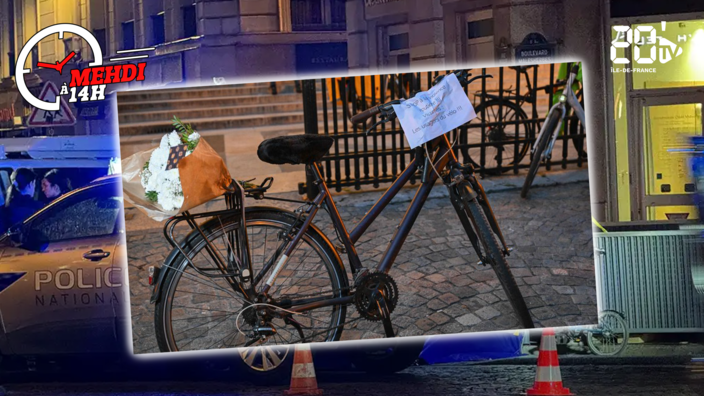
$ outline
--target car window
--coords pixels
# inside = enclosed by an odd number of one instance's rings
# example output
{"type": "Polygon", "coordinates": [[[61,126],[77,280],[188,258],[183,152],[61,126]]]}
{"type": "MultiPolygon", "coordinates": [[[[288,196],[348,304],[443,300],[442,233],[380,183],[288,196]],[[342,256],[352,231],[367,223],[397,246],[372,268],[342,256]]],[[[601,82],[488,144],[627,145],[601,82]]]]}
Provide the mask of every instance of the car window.
{"type": "Polygon", "coordinates": [[[103,186],[84,191],[69,197],[64,202],[60,202],[47,208],[46,212],[33,221],[31,226],[32,232],[39,232],[47,242],[104,236],[113,234],[116,228],[116,224],[122,204],[121,199],[115,189],[103,186]]]}

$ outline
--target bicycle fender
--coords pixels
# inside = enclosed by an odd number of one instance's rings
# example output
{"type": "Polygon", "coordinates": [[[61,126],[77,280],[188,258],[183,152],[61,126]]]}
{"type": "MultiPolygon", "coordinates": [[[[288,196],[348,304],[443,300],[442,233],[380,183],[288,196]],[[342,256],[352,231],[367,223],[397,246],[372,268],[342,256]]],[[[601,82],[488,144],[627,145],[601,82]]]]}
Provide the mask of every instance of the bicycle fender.
{"type": "Polygon", "coordinates": [[[477,191],[472,187],[471,183],[467,182],[468,181],[464,181],[457,185],[461,187],[467,187],[458,189],[460,196],[464,201],[468,202],[476,199],[479,195],[477,191]]]}
{"type": "MultiPolygon", "coordinates": [[[[178,250],[174,248],[164,262],[157,273],[153,283],[153,287],[149,303],[154,304],[160,300],[162,292],[162,285],[167,275],[170,271],[174,271],[173,266],[181,254],[178,250]]],[[[263,206],[245,207],[245,213],[248,214],[260,212],[279,212],[295,218],[296,216],[293,212],[275,207],[263,206]]],[[[318,233],[329,246],[331,251],[335,253],[337,261],[343,265],[342,271],[345,271],[344,264],[331,241],[315,225],[311,224],[309,230],[318,233]]],[[[194,240],[200,236],[195,230],[188,234],[180,244],[181,249],[185,251],[194,240]]],[[[347,278],[343,278],[344,283],[348,282],[347,278]]]]}

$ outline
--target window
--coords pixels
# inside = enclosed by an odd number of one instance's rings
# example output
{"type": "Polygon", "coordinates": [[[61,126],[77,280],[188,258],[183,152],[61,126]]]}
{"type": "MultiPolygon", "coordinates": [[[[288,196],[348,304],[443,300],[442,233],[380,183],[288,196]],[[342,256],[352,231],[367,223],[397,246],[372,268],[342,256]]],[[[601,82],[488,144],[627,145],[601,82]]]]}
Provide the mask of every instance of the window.
{"type": "Polygon", "coordinates": [[[165,40],[164,11],[159,13],[151,16],[152,30],[151,40],[150,45],[164,44],[165,40]]]}
{"type": "Polygon", "coordinates": [[[193,5],[182,7],[184,38],[193,37],[198,35],[197,30],[197,25],[196,8],[194,3],[193,5]]]}
{"type": "MultiPolygon", "coordinates": [[[[106,42],[106,29],[94,29],[93,33],[100,47],[103,52],[103,54],[105,54],[107,49],[106,42]]],[[[92,56],[94,61],[95,59],[94,53],[92,56]]]]}
{"type": "Polygon", "coordinates": [[[490,36],[493,36],[494,32],[494,23],[493,19],[484,19],[480,20],[467,22],[468,39],[473,39],[490,36]]]}
{"type": "Polygon", "coordinates": [[[134,22],[134,20],[122,23],[122,49],[124,50],[135,49],[134,22]]]}
{"type": "Polygon", "coordinates": [[[345,26],[346,22],[346,9],[345,0],[332,0],[331,5],[331,20],[333,24],[337,24],[345,26]]]}
{"type": "Polygon", "coordinates": [[[410,66],[410,49],[409,30],[408,25],[405,24],[401,25],[394,25],[386,27],[382,27],[380,32],[382,39],[386,41],[383,43],[383,65],[402,68],[410,66]]]}
{"type": "Polygon", "coordinates": [[[346,30],[345,15],[345,0],[290,0],[291,10],[291,25],[293,31],[323,31],[346,30]]]}
{"type": "Polygon", "coordinates": [[[34,221],[31,227],[33,232],[39,232],[47,242],[106,236],[111,235],[115,232],[117,222],[122,204],[119,192],[116,188],[108,186],[94,188],[83,192],[60,203],[54,207],[48,209],[45,215],[34,221]]]}
{"type": "Polygon", "coordinates": [[[409,33],[401,33],[403,34],[389,35],[389,51],[396,51],[406,49],[408,49],[409,45],[409,33]]]}

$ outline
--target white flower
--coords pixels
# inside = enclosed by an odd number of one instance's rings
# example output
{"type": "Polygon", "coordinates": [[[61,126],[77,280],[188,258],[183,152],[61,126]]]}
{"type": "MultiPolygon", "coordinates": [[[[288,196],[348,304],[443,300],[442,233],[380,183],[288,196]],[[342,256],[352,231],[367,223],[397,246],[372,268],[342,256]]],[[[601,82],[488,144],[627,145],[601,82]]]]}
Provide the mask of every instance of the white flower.
{"type": "MultiPolygon", "coordinates": [[[[177,131],[172,131],[161,138],[160,145],[152,153],[149,160],[147,168],[140,173],[140,181],[146,192],[156,193],[157,202],[164,210],[169,212],[180,209],[185,201],[178,168],[166,170],[169,158],[170,148],[183,144],[181,135],[177,131]]],[[[188,143],[197,143],[200,139],[200,135],[194,132],[188,136],[188,143]]],[[[186,156],[190,155],[194,152],[188,149],[186,156]]]]}
{"type": "Polygon", "coordinates": [[[161,172],[165,170],[168,160],[169,153],[169,149],[160,147],[154,150],[150,158],[149,163],[148,169],[152,175],[157,175],[161,172]]]}
{"type": "Polygon", "coordinates": [[[188,140],[191,142],[197,142],[200,138],[201,137],[197,132],[193,132],[188,136],[188,140]]]}
{"type": "Polygon", "coordinates": [[[168,136],[168,140],[170,147],[174,147],[179,145],[183,143],[182,142],[180,136],[176,131],[172,131],[168,136]]]}
{"type": "Polygon", "coordinates": [[[145,191],[156,191],[157,189],[157,177],[153,175],[148,179],[147,184],[145,187],[145,191]]]}
{"type": "Polygon", "coordinates": [[[158,202],[165,210],[170,211],[178,209],[182,206],[184,199],[178,169],[175,168],[170,170],[159,173],[156,177],[156,187],[158,202]]]}

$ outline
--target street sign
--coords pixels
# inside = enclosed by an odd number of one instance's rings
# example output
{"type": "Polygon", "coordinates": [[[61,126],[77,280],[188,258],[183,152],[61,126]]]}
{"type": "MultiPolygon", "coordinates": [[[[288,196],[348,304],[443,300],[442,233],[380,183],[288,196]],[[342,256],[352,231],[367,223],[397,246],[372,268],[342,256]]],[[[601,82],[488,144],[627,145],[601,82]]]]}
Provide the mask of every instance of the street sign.
{"type": "MultiPolygon", "coordinates": [[[[76,119],[70,108],[64,98],[60,96],[60,105],[59,110],[53,111],[47,111],[34,107],[27,121],[27,126],[36,127],[70,126],[76,124],[76,119]]],[[[40,94],[39,100],[51,102],[54,102],[59,93],[59,89],[50,81],[45,84],[40,94]]]]}
{"type": "Polygon", "coordinates": [[[533,64],[551,62],[555,54],[555,45],[548,42],[546,38],[541,33],[529,33],[523,40],[520,45],[516,46],[515,54],[515,58],[518,63],[528,63],[533,64]]]}

